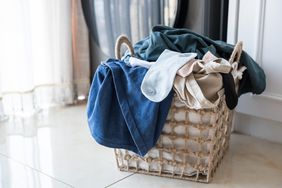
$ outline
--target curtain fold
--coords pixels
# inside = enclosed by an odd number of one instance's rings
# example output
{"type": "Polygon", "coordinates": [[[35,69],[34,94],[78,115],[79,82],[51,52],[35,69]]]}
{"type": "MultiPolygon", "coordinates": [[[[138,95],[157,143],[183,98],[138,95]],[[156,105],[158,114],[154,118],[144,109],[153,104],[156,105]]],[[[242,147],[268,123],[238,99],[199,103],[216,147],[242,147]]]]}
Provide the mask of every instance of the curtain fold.
{"type": "Polygon", "coordinates": [[[76,0],[71,1],[69,0],[14,0],[4,1],[0,1],[0,21],[1,25],[0,36],[0,107],[0,120],[6,119],[8,115],[23,116],[28,116],[54,105],[61,105],[72,104],[76,102],[78,98],[83,99],[87,95],[89,86],[89,55],[88,32],[82,15],[80,1],[76,0]]]}
{"type": "Polygon", "coordinates": [[[96,46],[98,46],[103,54],[108,57],[114,57],[114,51],[115,41],[119,35],[124,34],[134,43],[149,35],[152,27],[156,25],[167,25],[172,26],[174,23],[175,16],[177,9],[178,0],[109,0],[81,0],[84,4],[85,13],[92,36],[96,46]]]}
{"type": "Polygon", "coordinates": [[[79,0],[72,0],[72,46],[73,62],[72,60],[73,66],[73,73],[74,87],[75,99],[79,100],[83,100],[87,98],[90,85],[90,65],[89,34],[88,29],[85,22],[82,9],[81,1],[79,0]]]}

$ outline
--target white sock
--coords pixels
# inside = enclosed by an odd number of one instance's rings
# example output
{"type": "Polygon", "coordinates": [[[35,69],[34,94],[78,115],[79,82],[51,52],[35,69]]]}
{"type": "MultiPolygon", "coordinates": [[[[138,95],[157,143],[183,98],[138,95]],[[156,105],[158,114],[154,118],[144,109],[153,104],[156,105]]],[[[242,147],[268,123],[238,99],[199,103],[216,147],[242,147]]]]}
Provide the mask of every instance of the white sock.
{"type": "Polygon", "coordinates": [[[144,96],[145,96],[150,100],[154,102],[159,102],[166,98],[173,86],[174,79],[177,71],[180,68],[186,63],[197,56],[197,54],[195,53],[182,53],[176,52],[169,50],[165,49],[162,53],[157,60],[156,63],[151,66],[146,74],[143,79],[141,86],[141,90],[144,96]]]}
{"type": "Polygon", "coordinates": [[[129,63],[131,67],[140,66],[148,69],[156,62],[150,62],[142,60],[139,59],[134,57],[130,57],[129,59],[129,63]]]}

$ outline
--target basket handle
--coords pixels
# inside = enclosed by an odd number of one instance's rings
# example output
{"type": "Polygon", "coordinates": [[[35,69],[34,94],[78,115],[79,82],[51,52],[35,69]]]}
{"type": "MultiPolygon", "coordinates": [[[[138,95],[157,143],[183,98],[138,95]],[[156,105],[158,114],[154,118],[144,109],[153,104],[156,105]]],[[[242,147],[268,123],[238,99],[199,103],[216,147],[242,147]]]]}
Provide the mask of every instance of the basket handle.
{"type": "Polygon", "coordinates": [[[120,55],[121,49],[121,45],[124,43],[127,47],[129,50],[131,56],[134,56],[134,51],[133,47],[131,43],[127,37],[128,36],[122,35],[121,35],[117,38],[115,46],[115,55],[116,59],[121,59],[121,53],[120,55]]]}
{"type": "Polygon", "coordinates": [[[239,41],[235,46],[231,55],[229,59],[229,63],[232,64],[235,62],[238,62],[238,64],[242,53],[243,44],[242,41],[239,41]]]}

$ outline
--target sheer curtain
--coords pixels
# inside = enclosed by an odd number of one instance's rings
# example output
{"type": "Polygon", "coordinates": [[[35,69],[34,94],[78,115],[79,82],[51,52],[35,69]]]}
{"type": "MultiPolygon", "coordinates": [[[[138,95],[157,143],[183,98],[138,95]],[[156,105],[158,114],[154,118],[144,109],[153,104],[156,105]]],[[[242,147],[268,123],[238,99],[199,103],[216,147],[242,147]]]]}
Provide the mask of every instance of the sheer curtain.
{"type": "Polygon", "coordinates": [[[77,101],[77,99],[84,99],[87,94],[89,86],[89,67],[88,32],[82,16],[80,1],[75,0],[0,0],[0,67],[0,120],[5,118],[10,115],[28,116],[50,106],[60,104],[71,104],[77,101]]]}

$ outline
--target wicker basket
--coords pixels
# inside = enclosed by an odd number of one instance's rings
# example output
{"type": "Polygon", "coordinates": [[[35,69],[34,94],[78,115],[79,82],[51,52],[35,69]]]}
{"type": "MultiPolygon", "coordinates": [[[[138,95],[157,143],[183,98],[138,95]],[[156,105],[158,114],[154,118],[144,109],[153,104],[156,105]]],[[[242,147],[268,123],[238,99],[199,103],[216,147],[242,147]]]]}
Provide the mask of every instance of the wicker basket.
{"type": "MultiPolygon", "coordinates": [[[[210,109],[204,109],[196,110],[187,108],[175,95],[173,99],[172,105],[164,127],[155,147],[150,150],[143,158],[130,151],[122,149],[115,149],[115,154],[118,168],[122,171],[132,172],[160,176],[209,183],[214,174],[216,169],[223,157],[229,145],[230,133],[233,112],[227,108],[224,97],[223,96],[220,103],[217,107],[210,109]]],[[[125,43],[133,56],[133,49],[131,44],[125,36],[120,36],[117,41],[116,46],[116,57],[120,60],[120,47],[122,43],[125,43]]],[[[236,45],[229,61],[232,63],[239,60],[242,50],[242,42],[236,43],[236,45]]]]}

